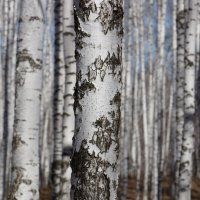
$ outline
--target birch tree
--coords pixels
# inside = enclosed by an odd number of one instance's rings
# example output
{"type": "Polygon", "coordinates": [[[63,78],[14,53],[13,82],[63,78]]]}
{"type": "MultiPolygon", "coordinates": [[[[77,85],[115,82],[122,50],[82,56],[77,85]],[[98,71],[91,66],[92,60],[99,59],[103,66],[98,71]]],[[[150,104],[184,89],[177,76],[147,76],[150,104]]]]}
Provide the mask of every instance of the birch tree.
{"type": "Polygon", "coordinates": [[[13,153],[13,160],[12,183],[11,191],[8,199],[18,199],[23,200],[32,199],[39,200],[39,154],[38,156],[39,148],[39,130],[40,102],[42,82],[42,44],[44,24],[44,10],[45,1],[43,1],[44,4],[39,4],[38,1],[32,1],[28,0],[21,2],[21,10],[19,30],[19,34],[17,52],[16,77],[16,93],[15,116],[14,133],[12,145],[13,153]]]}
{"type": "Polygon", "coordinates": [[[4,117],[4,140],[5,144],[4,155],[4,178],[5,190],[5,194],[7,194],[7,190],[10,183],[11,161],[11,149],[12,143],[11,145],[13,134],[14,115],[14,111],[15,89],[15,76],[16,54],[16,49],[17,31],[16,29],[18,12],[17,9],[18,8],[17,1],[13,0],[8,2],[9,8],[8,21],[9,19],[8,29],[7,46],[6,51],[5,72],[5,85],[4,89],[5,89],[4,93],[5,103],[4,110],[5,108],[4,117]]]}
{"type": "Polygon", "coordinates": [[[125,10],[124,14],[123,25],[124,29],[123,46],[123,54],[122,52],[123,66],[122,80],[123,84],[122,88],[121,115],[121,122],[120,153],[121,151],[120,166],[120,199],[126,199],[128,183],[128,166],[130,139],[130,135],[131,129],[130,131],[131,123],[130,125],[131,119],[131,98],[132,100],[131,94],[132,90],[131,77],[131,71],[130,56],[128,55],[131,55],[130,49],[131,43],[130,37],[131,31],[130,21],[131,22],[130,12],[131,8],[130,1],[125,1],[124,4],[124,10],[125,10]]]}
{"type": "Polygon", "coordinates": [[[54,155],[52,168],[53,188],[53,198],[56,199],[60,199],[61,197],[61,185],[62,165],[62,151],[63,129],[63,113],[64,103],[65,81],[65,65],[64,56],[63,35],[63,10],[64,2],[63,0],[59,0],[55,2],[55,70],[54,91],[54,155]]]}
{"type": "Polygon", "coordinates": [[[176,138],[176,166],[175,179],[176,190],[175,188],[176,195],[178,195],[179,175],[180,158],[181,154],[182,143],[182,139],[184,119],[183,100],[184,100],[183,96],[184,86],[184,39],[185,26],[184,13],[184,2],[183,0],[179,0],[178,2],[177,0],[177,15],[176,19],[177,25],[177,72],[176,81],[177,79],[176,88],[176,138]]]}
{"type": "Polygon", "coordinates": [[[180,175],[179,182],[179,200],[187,200],[191,199],[191,187],[192,177],[193,163],[194,141],[194,123],[195,101],[195,95],[194,91],[195,85],[195,50],[196,16],[196,1],[191,1],[185,0],[185,18],[186,22],[185,31],[185,57],[184,62],[185,66],[184,87],[184,119],[183,134],[180,165],[179,171],[180,175]]]}
{"type": "Polygon", "coordinates": [[[149,44],[148,50],[148,54],[149,72],[149,81],[148,100],[148,125],[149,129],[148,133],[149,147],[149,172],[151,173],[152,168],[153,152],[153,122],[154,116],[153,118],[154,112],[154,95],[153,90],[155,86],[153,78],[154,78],[153,58],[153,52],[152,54],[153,46],[153,9],[153,5],[154,1],[152,0],[151,0],[149,4],[150,13],[148,25],[148,46],[149,44]]]}
{"type": "Polygon", "coordinates": [[[117,171],[118,150],[119,146],[118,141],[120,120],[121,88],[122,57],[121,53],[122,41],[122,25],[123,9],[121,0],[110,1],[106,0],[91,0],[87,1],[76,1],[75,25],[76,35],[76,50],[77,72],[77,79],[75,93],[75,133],[72,163],[72,199],[96,199],[103,200],[107,199],[112,200],[117,199],[117,195],[118,175],[117,171]]]}
{"type": "Polygon", "coordinates": [[[148,159],[148,136],[147,117],[147,110],[146,91],[146,86],[145,81],[146,77],[145,70],[145,62],[144,58],[145,54],[144,49],[144,21],[143,23],[144,17],[144,0],[142,0],[140,4],[140,16],[139,14],[140,19],[139,23],[140,41],[140,46],[141,52],[140,50],[141,56],[141,81],[142,99],[142,110],[143,114],[142,118],[143,124],[143,128],[144,146],[144,161],[145,165],[144,170],[144,192],[143,199],[146,200],[147,200],[148,196],[148,172],[149,168],[148,159]]]}
{"type": "Polygon", "coordinates": [[[65,70],[65,88],[64,103],[63,126],[63,155],[62,160],[63,158],[62,175],[62,199],[65,200],[70,199],[71,176],[70,158],[72,151],[72,138],[74,134],[75,119],[74,114],[73,108],[74,100],[73,94],[76,81],[76,72],[75,49],[75,40],[74,21],[73,0],[69,0],[71,1],[65,1],[64,4],[64,17],[63,21],[64,29],[64,48],[65,70]]]}

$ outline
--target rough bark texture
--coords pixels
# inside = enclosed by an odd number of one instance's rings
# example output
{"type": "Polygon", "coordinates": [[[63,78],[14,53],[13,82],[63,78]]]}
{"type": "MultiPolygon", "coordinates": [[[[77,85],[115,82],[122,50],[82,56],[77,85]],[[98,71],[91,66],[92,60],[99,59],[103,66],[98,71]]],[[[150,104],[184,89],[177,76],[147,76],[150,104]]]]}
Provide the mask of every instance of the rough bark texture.
{"type": "Polygon", "coordinates": [[[75,26],[76,32],[76,49],[77,71],[77,79],[75,93],[75,128],[74,145],[72,161],[72,199],[79,200],[89,200],[93,199],[104,200],[113,200],[117,198],[117,189],[118,181],[117,164],[119,147],[118,142],[120,119],[121,89],[122,55],[121,49],[122,41],[122,19],[123,15],[122,0],[109,1],[107,0],[85,0],[76,2],[75,26]]]}
{"type": "Polygon", "coordinates": [[[16,94],[15,115],[14,134],[12,144],[13,155],[12,178],[12,185],[10,194],[8,199],[19,200],[25,200],[29,199],[38,200],[39,198],[39,139],[40,105],[42,81],[42,44],[44,24],[43,7],[39,4],[30,0],[21,2],[21,13],[19,21],[19,33],[17,53],[16,74],[16,94]]]}

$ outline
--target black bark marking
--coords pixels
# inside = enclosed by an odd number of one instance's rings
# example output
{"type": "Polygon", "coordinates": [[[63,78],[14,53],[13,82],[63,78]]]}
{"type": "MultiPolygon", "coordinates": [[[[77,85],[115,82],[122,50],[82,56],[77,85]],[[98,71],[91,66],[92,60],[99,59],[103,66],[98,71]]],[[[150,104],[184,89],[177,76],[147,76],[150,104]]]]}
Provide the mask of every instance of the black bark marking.
{"type": "Polygon", "coordinates": [[[41,19],[37,16],[31,16],[29,19],[29,21],[36,21],[34,20],[40,21],[41,19]]]}
{"type": "Polygon", "coordinates": [[[83,139],[79,152],[75,151],[72,159],[71,164],[73,171],[73,173],[78,179],[74,185],[72,185],[73,197],[74,200],[84,200],[88,199],[89,200],[96,199],[101,200],[105,200],[110,198],[110,180],[108,176],[107,176],[105,172],[107,168],[111,166],[111,164],[110,163],[103,160],[98,156],[95,156],[94,152],[91,154],[88,153],[88,148],[87,141],[83,139]]]}
{"type": "Polygon", "coordinates": [[[14,167],[16,168],[12,168],[12,172],[13,170],[16,174],[14,178],[12,187],[11,191],[10,191],[8,196],[8,200],[16,200],[15,195],[19,188],[19,187],[23,181],[23,179],[22,181],[24,175],[23,174],[24,169],[20,167],[14,167]]]}
{"type": "Polygon", "coordinates": [[[22,51],[17,52],[17,64],[16,64],[18,68],[19,63],[22,62],[28,61],[30,64],[32,71],[35,71],[37,69],[42,69],[42,60],[38,59],[34,60],[28,52],[28,50],[27,49],[23,49],[22,51]],[[38,62],[40,63],[36,63],[36,61],[40,61],[38,62]]]}
{"type": "Polygon", "coordinates": [[[107,71],[108,69],[108,75],[112,74],[111,75],[115,78],[114,79],[118,80],[118,82],[121,82],[122,70],[121,62],[122,62],[121,58],[122,58],[121,52],[121,48],[118,46],[117,50],[117,54],[116,56],[114,52],[112,55],[108,52],[107,57],[103,60],[100,55],[97,59],[96,57],[95,61],[89,66],[88,67],[88,71],[87,76],[88,74],[88,80],[91,81],[96,80],[98,74],[100,76],[101,80],[102,81],[103,81],[107,71]]]}
{"type": "Polygon", "coordinates": [[[100,152],[101,153],[105,153],[109,150],[113,140],[115,139],[112,137],[113,133],[113,128],[111,122],[104,116],[102,116],[93,123],[93,124],[97,130],[98,131],[95,131],[93,135],[92,140],[89,141],[90,143],[95,144],[99,148],[100,152]]]}
{"type": "Polygon", "coordinates": [[[25,144],[25,141],[22,140],[20,135],[19,134],[15,134],[13,137],[12,146],[13,151],[15,151],[21,144],[25,144]]]}
{"type": "Polygon", "coordinates": [[[122,22],[123,16],[123,11],[122,2],[121,0],[117,0],[113,2],[114,1],[107,0],[103,0],[100,6],[100,8],[99,17],[101,25],[102,25],[104,34],[107,34],[108,31],[111,31],[115,29],[117,30],[118,35],[122,36],[123,34],[123,25],[122,27],[123,20],[122,22]]]}
{"type": "MultiPolygon", "coordinates": [[[[88,37],[90,37],[90,34],[87,33],[82,30],[80,25],[78,16],[77,15],[75,11],[74,15],[75,25],[76,36],[75,40],[76,44],[76,49],[82,49],[84,47],[85,43],[83,42],[83,38],[88,37]]],[[[76,53],[75,56],[76,58],[76,53]]]]}
{"type": "Polygon", "coordinates": [[[95,2],[91,0],[81,0],[79,3],[79,8],[77,13],[79,18],[83,21],[84,21],[84,22],[89,20],[89,17],[91,12],[93,13],[97,11],[97,8],[95,2]]]}

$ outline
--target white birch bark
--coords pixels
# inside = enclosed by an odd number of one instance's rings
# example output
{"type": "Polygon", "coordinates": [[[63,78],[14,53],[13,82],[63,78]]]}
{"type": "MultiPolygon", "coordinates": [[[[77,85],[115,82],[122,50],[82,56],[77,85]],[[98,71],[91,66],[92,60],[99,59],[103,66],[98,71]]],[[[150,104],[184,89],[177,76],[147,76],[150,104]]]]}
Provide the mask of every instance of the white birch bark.
{"type": "Polygon", "coordinates": [[[15,116],[14,133],[12,145],[13,152],[12,183],[11,192],[8,199],[16,199],[25,200],[30,199],[39,200],[39,129],[40,103],[42,83],[42,44],[44,25],[44,8],[36,1],[21,1],[21,9],[17,54],[16,77],[16,93],[15,116]]]}
{"type": "MultiPolygon", "coordinates": [[[[200,2],[197,2],[197,17],[196,40],[196,75],[196,100],[195,115],[196,115],[195,119],[197,122],[197,126],[195,132],[199,132],[200,128],[200,121],[199,117],[200,109],[200,2]]],[[[197,177],[200,177],[200,155],[200,138],[198,134],[195,139],[196,141],[197,148],[195,148],[196,154],[197,163],[197,167],[196,171],[197,173],[197,177]]]]}
{"type": "Polygon", "coordinates": [[[56,199],[61,199],[61,185],[62,165],[62,154],[63,132],[63,112],[64,104],[65,82],[65,68],[64,51],[63,30],[63,16],[64,2],[63,0],[59,0],[55,2],[55,70],[54,91],[54,154],[52,170],[53,180],[53,198],[56,199]]]}
{"type": "Polygon", "coordinates": [[[121,0],[110,1],[106,0],[92,0],[88,1],[76,1],[75,25],[76,33],[76,48],[77,70],[77,78],[75,94],[75,131],[74,150],[72,160],[72,199],[86,199],[113,200],[117,199],[117,195],[118,175],[117,171],[118,153],[119,144],[118,143],[120,120],[121,89],[122,55],[121,49],[122,45],[122,23],[123,9],[121,0]]]}
{"type": "MultiPolygon", "coordinates": [[[[152,183],[151,199],[154,200],[158,200],[158,154],[158,124],[159,120],[158,115],[158,99],[159,98],[155,97],[154,102],[154,123],[153,140],[153,167],[152,180],[151,185],[152,183]]],[[[156,72],[156,78],[155,83],[156,87],[154,91],[154,94],[156,97],[158,88],[157,82],[158,80],[158,72],[156,72]]]]}
{"type": "Polygon", "coordinates": [[[177,3],[177,18],[176,16],[177,24],[177,73],[176,80],[177,78],[176,89],[176,153],[175,160],[176,158],[175,177],[175,190],[176,196],[178,195],[179,175],[180,158],[181,154],[182,142],[183,127],[184,121],[184,111],[183,107],[184,93],[183,94],[184,88],[184,45],[185,41],[184,36],[185,29],[184,10],[184,1],[182,0],[178,0],[177,3]]]}
{"type": "Polygon", "coordinates": [[[133,10],[134,30],[134,34],[135,54],[135,59],[134,78],[134,85],[133,102],[134,106],[133,107],[133,132],[134,130],[133,140],[136,140],[132,142],[132,155],[136,154],[136,200],[139,200],[140,198],[140,190],[141,170],[141,148],[140,141],[139,122],[139,117],[138,110],[140,98],[139,95],[139,83],[138,85],[139,79],[139,53],[139,34],[138,19],[138,15],[136,5],[135,1],[133,4],[133,10]],[[135,145],[136,147],[133,146],[135,145]]]}
{"type": "Polygon", "coordinates": [[[63,127],[63,155],[62,160],[63,158],[62,173],[62,192],[61,190],[63,200],[69,200],[70,198],[71,176],[70,157],[72,152],[72,140],[74,133],[75,120],[73,108],[74,101],[74,97],[73,96],[76,79],[76,72],[75,49],[75,39],[74,22],[74,18],[73,1],[71,0],[69,1],[65,1],[64,4],[64,46],[65,68],[65,87],[64,104],[63,127]]]}
{"type": "Polygon", "coordinates": [[[159,82],[158,83],[158,84],[162,83],[161,86],[161,117],[161,130],[160,134],[161,142],[161,147],[160,154],[161,152],[160,159],[160,167],[159,165],[160,171],[160,181],[162,178],[164,162],[164,153],[166,141],[166,75],[165,56],[165,30],[166,12],[167,0],[161,0],[161,8],[157,8],[160,9],[161,9],[161,14],[160,21],[157,22],[160,23],[161,28],[160,29],[161,32],[157,34],[160,34],[160,42],[159,46],[160,50],[160,57],[159,64],[162,69],[162,76],[159,78],[163,81],[159,82]]]}
{"type": "Polygon", "coordinates": [[[4,176],[5,190],[5,194],[8,194],[8,188],[10,183],[11,161],[12,151],[11,153],[12,143],[13,132],[14,116],[14,111],[15,89],[15,76],[16,54],[16,46],[17,32],[16,28],[17,20],[17,1],[13,0],[9,2],[9,13],[8,17],[9,22],[8,27],[8,33],[7,44],[5,68],[6,68],[5,79],[5,104],[4,109],[5,107],[4,120],[4,132],[5,138],[4,136],[5,144],[4,166],[4,176]]]}
{"type": "Polygon", "coordinates": [[[145,75],[146,77],[145,70],[145,62],[144,58],[145,54],[144,49],[144,21],[143,23],[144,17],[144,1],[141,1],[140,6],[140,23],[139,21],[140,42],[141,56],[140,54],[141,60],[141,80],[142,98],[142,110],[143,114],[142,118],[143,124],[143,128],[144,146],[144,164],[145,162],[144,171],[144,190],[143,199],[146,200],[147,200],[148,196],[148,173],[149,169],[148,156],[148,133],[147,114],[147,110],[146,91],[146,86],[145,79],[146,81],[145,75]]]}
{"type": "Polygon", "coordinates": [[[181,158],[179,171],[180,175],[179,182],[179,200],[191,200],[191,188],[192,176],[193,164],[194,142],[194,123],[195,101],[195,95],[194,91],[195,85],[195,44],[196,22],[196,1],[191,1],[185,0],[185,18],[186,22],[185,33],[185,57],[184,61],[185,67],[184,93],[184,118],[183,135],[183,139],[181,153],[181,158]]]}
{"type": "Polygon", "coordinates": [[[153,151],[153,122],[154,116],[153,118],[154,112],[154,100],[153,87],[155,87],[153,79],[154,72],[153,63],[153,52],[152,54],[153,46],[153,9],[153,5],[154,1],[152,0],[151,0],[149,6],[150,12],[148,28],[148,51],[149,61],[148,59],[149,67],[149,81],[148,100],[148,130],[149,150],[149,169],[150,175],[152,170],[153,151]]]}

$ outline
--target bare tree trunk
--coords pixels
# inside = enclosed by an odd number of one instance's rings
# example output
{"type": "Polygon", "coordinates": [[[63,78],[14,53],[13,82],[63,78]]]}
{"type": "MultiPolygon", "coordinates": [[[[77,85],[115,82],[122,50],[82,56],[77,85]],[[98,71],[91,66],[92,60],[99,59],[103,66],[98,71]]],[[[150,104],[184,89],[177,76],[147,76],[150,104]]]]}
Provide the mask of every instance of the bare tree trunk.
{"type": "Polygon", "coordinates": [[[141,80],[142,98],[142,110],[143,114],[142,118],[143,122],[143,128],[144,146],[144,164],[145,162],[144,171],[144,190],[143,199],[146,200],[148,199],[148,178],[149,166],[148,159],[149,161],[148,148],[148,133],[147,114],[147,103],[146,96],[147,98],[146,91],[146,85],[145,80],[146,82],[145,66],[145,62],[144,58],[145,54],[144,49],[144,21],[143,23],[144,17],[144,1],[141,1],[140,6],[140,16],[139,14],[140,19],[139,26],[140,39],[141,59],[141,80]]]}
{"type": "Polygon", "coordinates": [[[65,1],[64,4],[64,46],[65,68],[65,87],[64,104],[63,127],[63,153],[62,180],[62,199],[65,200],[70,200],[71,175],[70,158],[72,151],[72,139],[74,134],[74,130],[75,120],[73,108],[74,100],[73,94],[76,80],[76,72],[75,49],[75,39],[74,22],[74,18],[73,1],[71,0],[69,1],[65,1]]]}
{"type": "Polygon", "coordinates": [[[194,142],[194,124],[195,102],[195,94],[194,90],[195,86],[195,44],[196,22],[196,1],[191,1],[185,0],[185,9],[186,13],[185,14],[186,21],[185,38],[185,57],[184,61],[185,67],[184,93],[184,111],[185,111],[184,115],[183,138],[182,143],[181,156],[179,172],[180,176],[179,181],[179,200],[191,200],[191,188],[192,176],[193,164],[194,142]]]}
{"type": "Polygon", "coordinates": [[[149,66],[149,81],[148,100],[148,125],[149,129],[148,133],[149,137],[148,136],[149,144],[149,174],[150,176],[152,171],[153,151],[153,132],[154,106],[154,96],[153,89],[155,86],[153,83],[154,74],[153,59],[153,52],[152,54],[153,46],[153,9],[153,5],[154,1],[152,0],[151,0],[149,6],[150,12],[148,28],[148,48],[149,62],[148,60],[149,66]]]}
{"type": "MultiPolygon", "coordinates": [[[[42,85],[42,43],[44,28],[44,7],[40,4],[28,0],[21,2],[22,9],[20,17],[19,34],[17,53],[16,80],[16,93],[15,116],[14,133],[12,145],[13,157],[12,186],[10,195],[8,199],[16,199],[25,200],[30,199],[39,200],[39,145],[40,101],[42,85]]],[[[43,1],[44,5],[45,1],[43,1]]]]}
{"type": "Polygon", "coordinates": [[[184,1],[182,0],[178,0],[177,5],[177,56],[177,78],[176,91],[177,89],[176,96],[176,159],[175,157],[176,162],[175,183],[176,187],[175,191],[177,197],[178,194],[179,176],[180,158],[181,156],[182,140],[183,129],[184,119],[184,111],[183,107],[184,95],[183,90],[184,92],[184,47],[185,41],[184,36],[185,30],[184,9],[184,1]]]}
{"type": "Polygon", "coordinates": [[[131,111],[131,101],[132,97],[131,94],[132,90],[130,66],[129,53],[130,55],[130,33],[129,20],[131,20],[130,15],[130,2],[129,0],[124,2],[124,11],[125,9],[123,24],[124,29],[123,46],[123,55],[122,53],[123,59],[123,79],[122,104],[122,108],[121,129],[121,133],[122,137],[120,138],[121,140],[122,145],[121,146],[122,156],[120,174],[121,179],[120,182],[120,199],[126,199],[127,194],[128,182],[128,163],[129,159],[130,133],[131,111]]]}
{"type": "Polygon", "coordinates": [[[65,71],[64,50],[63,29],[63,16],[64,2],[63,0],[59,0],[55,2],[55,70],[54,91],[54,155],[52,168],[53,180],[53,199],[60,200],[61,198],[61,186],[62,166],[62,154],[63,132],[63,111],[64,105],[65,83],[65,71]]]}
{"type": "Polygon", "coordinates": [[[76,32],[76,48],[77,70],[77,78],[75,94],[75,126],[76,128],[72,161],[72,199],[77,200],[80,196],[84,199],[113,200],[117,199],[118,171],[118,158],[120,118],[121,92],[122,52],[122,25],[123,9],[121,0],[112,1],[104,0],[91,0],[86,2],[80,1],[76,2],[75,26],[76,32]]]}

